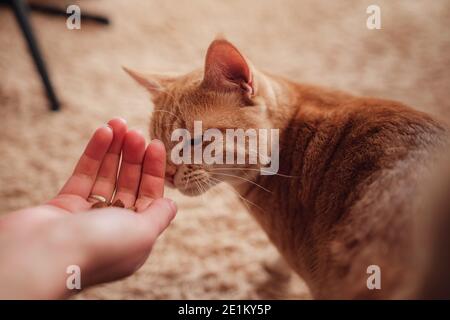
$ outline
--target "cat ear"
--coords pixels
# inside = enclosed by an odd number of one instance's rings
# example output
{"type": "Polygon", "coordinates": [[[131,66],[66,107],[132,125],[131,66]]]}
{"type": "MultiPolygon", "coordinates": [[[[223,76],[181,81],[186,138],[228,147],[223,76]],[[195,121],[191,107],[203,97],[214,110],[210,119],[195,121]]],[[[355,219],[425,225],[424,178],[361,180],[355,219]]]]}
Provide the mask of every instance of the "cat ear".
{"type": "Polygon", "coordinates": [[[168,83],[172,82],[175,78],[171,76],[155,74],[146,74],[131,70],[125,67],[122,67],[124,71],[128,73],[135,81],[148,90],[151,94],[156,94],[164,90],[164,88],[168,83]]]}
{"type": "Polygon", "coordinates": [[[226,40],[220,38],[213,41],[209,47],[206,55],[204,77],[203,81],[204,85],[216,89],[221,89],[228,90],[237,88],[244,91],[248,96],[252,96],[254,93],[253,78],[250,66],[244,56],[240,53],[236,47],[226,40]]]}

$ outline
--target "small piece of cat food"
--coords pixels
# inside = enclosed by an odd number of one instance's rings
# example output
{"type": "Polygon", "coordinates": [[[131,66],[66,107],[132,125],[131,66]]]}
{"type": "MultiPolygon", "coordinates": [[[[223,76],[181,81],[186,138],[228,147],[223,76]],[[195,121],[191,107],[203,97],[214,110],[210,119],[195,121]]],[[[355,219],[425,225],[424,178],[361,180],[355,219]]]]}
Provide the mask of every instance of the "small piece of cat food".
{"type": "Polygon", "coordinates": [[[125,206],[123,202],[119,199],[118,199],[110,206],[116,207],[125,208],[125,206]]]}
{"type": "MultiPolygon", "coordinates": [[[[112,207],[125,208],[125,204],[119,199],[113,202],[115,203],[110,203],[101,201],[95,202],[91,207],[91,209],[96,209],[101,208],[112,207]]],[[[135,213],[137,210],[138,209],[134,206],[132,206],[127,209],[134,211],[135,213]]]]}

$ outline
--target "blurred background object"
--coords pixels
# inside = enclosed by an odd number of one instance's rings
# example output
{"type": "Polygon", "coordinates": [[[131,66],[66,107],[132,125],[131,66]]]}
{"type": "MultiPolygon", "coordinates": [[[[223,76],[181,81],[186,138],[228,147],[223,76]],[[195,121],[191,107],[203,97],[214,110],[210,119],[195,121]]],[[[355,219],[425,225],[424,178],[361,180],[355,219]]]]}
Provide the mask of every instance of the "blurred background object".
{"type": "MultiPolygon", "coordinates": [[[[141,71],[186,72],[202,67],[207,46],[221,32],[240,49],[258,68],[299,81],[332,87],[358,94],[398,100],[418,109],[446,119],[450,119],[450,28],[450,2],[446,0],[376,0],[381,9],[382,30],[368,30],[366,26],[366,9],[374,1],[358,0],[248,0],[244,1],[178,0],[160,1],[154,0],[76,0],[82,12],[99,12],[115,22],[107,28],[81,21],[81,30],[67,30],[65,19],[53,18],[38,14],[32,16],[36,36],[51,67],[53,83],[64,106],[59,113],[45,112],[47,103],[13,14],[7,7],[0,7],[0,119],[0,148],[2,155],[0,166],[0,213],[43,202],[55,194],[72,169],[73,165],[94,128],[116,115],[127,119],[129,126],[147,132],[152,106],[147,93],[136,85],[121,69],[122,65],[141,71]]],[[[85,291],[74,298],[214,299],[309,298],[308,290],[301,280],[295,277],[288,282],[279,281],[266,272],[265,263],[276,258],[275,250],[259,227],[227,188],[219,188],[200,198],[187,198],[172,190],[167,190],[167,195],[175,198],[179,205],[179,213],[168,232],[158,241],[148,262],[132,277],[85,291]]]]}
{"type": "MultiPolygon", "coordinates": [[[[60,104],[55,93],[42,55],[34,35],[33,27],[30,20],[30,11],[40,12],[46,14],[61,16],[67,17],[66,9],[64,8],[49,4],[33,3],[29,4],[26,0],[0,0],[0,4],[8,5],[12,8],[25,39],[37,70],[42,80],[49,103],[50,108],[52,111],[56,111],[60,109],[60,104]]],[[[109,24],[109,20],[105,17],[97,15],[93,15],[86,13],[81,17],[85,20],[89,20],[104,24],[109,24]]]]}

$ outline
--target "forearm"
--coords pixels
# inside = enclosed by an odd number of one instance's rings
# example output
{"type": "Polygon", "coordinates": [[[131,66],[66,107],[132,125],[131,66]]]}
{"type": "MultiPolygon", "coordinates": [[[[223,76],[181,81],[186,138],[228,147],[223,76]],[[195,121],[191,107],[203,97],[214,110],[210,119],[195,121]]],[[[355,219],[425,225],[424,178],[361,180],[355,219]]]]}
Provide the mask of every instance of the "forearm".
{"type": "Polygon", "coordinates": [[[66,280],[71,275],[66,273],[68,265],[79,265],[82,269],[85,262],[84,254],[77,243],[74,229],[64,216],[56,217],[54,213],[45,206],[40,206],[17,211],[3,217],[0,221],[0,242],[1,246],[0,255],[0,299],[58,299],[67,297],[70,293],[66,286],[66,280]]]}

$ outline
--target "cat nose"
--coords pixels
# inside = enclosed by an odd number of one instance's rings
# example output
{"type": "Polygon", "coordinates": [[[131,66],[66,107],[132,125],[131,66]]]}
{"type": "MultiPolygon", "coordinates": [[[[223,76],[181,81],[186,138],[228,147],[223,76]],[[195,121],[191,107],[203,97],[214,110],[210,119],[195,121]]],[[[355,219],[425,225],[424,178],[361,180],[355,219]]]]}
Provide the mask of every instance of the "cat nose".
{"type": "Polygon", "coordinates": [[[173,176],[170,176],[166,175],[166,181],[167,183],[168,181],[169,185],[173,185],[174,181],[174,180],[173,176]]]}
{"type": "Polygon", "coordinates": [[[174,181],[174,175],[166,173],[165,178],[167,181],[173,183],[174,181]]]}

